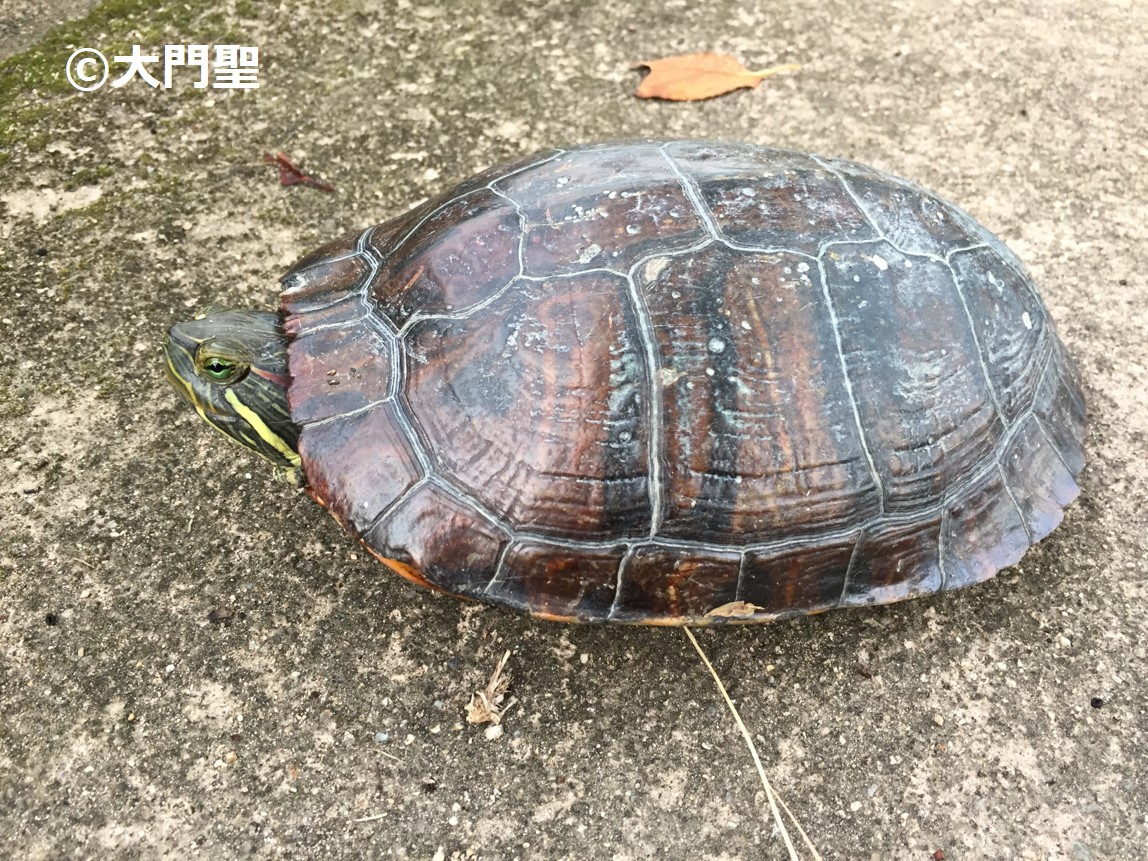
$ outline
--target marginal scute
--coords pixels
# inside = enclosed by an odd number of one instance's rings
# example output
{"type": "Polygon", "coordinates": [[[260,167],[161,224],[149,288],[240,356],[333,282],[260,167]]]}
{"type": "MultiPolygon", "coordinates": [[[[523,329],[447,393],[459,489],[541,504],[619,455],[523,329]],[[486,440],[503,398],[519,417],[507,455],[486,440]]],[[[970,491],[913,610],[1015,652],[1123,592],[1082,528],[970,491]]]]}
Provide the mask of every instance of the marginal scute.
{"type": "Polygon", "coordinates": [[[767,613],[777,616],[821,611],[839,605],[855,542],[849,535],[794,548],[766,551],[751,551],[747,553],[737,599],[756,605],[767,613]]]}
{"type": "Polygon", "coordinates": [[[390,335],[379,331],[362,318],[363,310],[356,305],[352,308],[340,305],[308,317],[307,321],[358,312],[359,319],[341,320],[342,325],[332,324],[330,328],[308,329],[298,332],[292,330],[303,324],[298,317],[289,320],[288,331],[295,336],[289,346],[289,359],[293,382],[288,394],[293,420],[302,426],[347,414],[388,398],[392,392],[392,376],[398,372],[393,366],[390,335]]]}
{"type": "Polygon", "coordinates": [[[1033,540],[1037,541],[1046,536],[1062,521],[1064,508],[1078,496],[1079,488],[1074,477],[1035,416],[1029,416],[1020,427],[1001,456],[1001,466],[1006,483],[1033,540]]]}
{"type": "Polygon", "coordinates": [[[1064,462],[1075,477],[1084,467],[1083,442],[1086,424],[1086,407],[1084,402],[1078,370],[1058,338],[1053,340],[1050,361],[1036,394],[1033,411],[1064,462]]]}
{"type": "Polygon", "coordinates": [[[373,521],[422,476],[417,454],[401,428],[393,404],[381,404],[367,411],[344,417],[336,421],[304,426],[300,438],[300,453],[306,465],[308,482],[312,493],[346,526],[361,535],[373,521]]]}
{"type": "Polygon", "coordinates": [[[345,259],[355,254],[359,238],[362,232],[357,230],[346,234],[324,245],[297,261],[280,280],[285,291],[296,292],[327,289],[331,287],[345,287],[346,269],[341,266],[345,259]]]}
{"type": "Polygon", "coordinates": [[[946,510],[943,529],[942,558],[945,589],[958,588],[988,579],[1002,568],[1016,564],[1030,545],[1029,537],[1017,506],[1006,491],[1004,481],[999,470],[993,469],[977,482],[954,504],[946,510]]]}
{"type": "Polygon", "coordinates": [[[928,515],[924,514],[910,522],[883,522],[866,528],[858,540],[841,603],[846,606],[887,603],[937,591],[942,585],[939,551],[941,516],[939,511],[928,515]]]}
{"type": "Polygon", "coordinates": [[[459,197],[489,186],[500,187],[509,178],[521,173],[533,174],[549,162],[564,155],[561,150],[553,149],[524,155],[512,160],[491,166],[465,179],[431,204],[432,206],[443,201],[459,197]]]}
{"type": "Polygon", "coordinates": [[[521,603],[522,608],[536,615],[553,619],[586,621],[603,618],[608,615],[615,598],[617,573],[625,548],[620,545],[612,548],[588,550],[573,555],[568,547],[531,543],[519,543],[510,547],[502,563],[499,577],[484,590],[485,597],[521,603]]]}
{"type": "Polygon", "coordinates": [[[397,503],[393,509],[363,533],[363,539],[381,555],[412,567],[436,587],[452,593],[472,594],[478,584],[486,582],[492,576],[506,536],[500,528],[477,513],[472,506],[447,489],[435,483],[426,483],[397,503]]]}
{"type": "Polygon", "coordinates": [[[741,556],[738,552],[700,554],[685,548],[644,545],[636,548],[621,572],[621,592],[616,601],[611,616],[613,621],[641,621],[644,617],[685,618],[701,618],[713,610],[735,600],[741,556]]]}

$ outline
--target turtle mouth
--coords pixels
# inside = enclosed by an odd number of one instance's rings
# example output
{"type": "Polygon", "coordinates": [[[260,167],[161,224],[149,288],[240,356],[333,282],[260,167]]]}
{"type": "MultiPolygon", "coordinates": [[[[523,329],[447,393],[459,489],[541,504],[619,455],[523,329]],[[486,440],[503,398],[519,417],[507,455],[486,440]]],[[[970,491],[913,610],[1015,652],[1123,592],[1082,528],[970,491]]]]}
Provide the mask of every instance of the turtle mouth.
{"type": "Polygon", "coordinates": [[[175,369],[172,362],[172,355],[171,338],[169,333],[164,336],[163,343],[163,349],[165,358],[164,365],[165,376],[171,384],[181,391],[185,390],[185,384],[175,369]]]}
{"type": "Polygon", "coordinates": [[[191,369],[193,359],[192,354],[179,340],[172,329],[164,337],[163,344],[165,373],[168,379],[185,398],[194,404],[195,400],[193,390],[189,379],[181,372],[181,368],[191,369]]]}

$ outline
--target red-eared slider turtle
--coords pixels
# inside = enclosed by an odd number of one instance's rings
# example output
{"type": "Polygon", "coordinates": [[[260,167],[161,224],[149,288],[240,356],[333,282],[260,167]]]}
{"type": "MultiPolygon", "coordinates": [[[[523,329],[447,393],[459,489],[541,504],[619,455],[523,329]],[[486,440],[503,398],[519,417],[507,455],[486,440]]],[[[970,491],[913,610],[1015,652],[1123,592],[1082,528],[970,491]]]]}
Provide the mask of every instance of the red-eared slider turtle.
{"type": "Polygon", "coordinates": [[[722,620],[759,621],[842,606],[889,602],[985,580],[1055,528],[1078,491],[1086,413],[1076,372],[1022,263],[965,212],[905,180],[847,161],[730,143],[677,141],[606,144],[549,152],[486,171],[403,216],[333,242],[302,260],[283,278],[280,312],[221,311],[171,328],[166,345],[168,372],[205,420],[291,474],[385,565],[418,584],[554,619],[672,624],[722,620]]]}

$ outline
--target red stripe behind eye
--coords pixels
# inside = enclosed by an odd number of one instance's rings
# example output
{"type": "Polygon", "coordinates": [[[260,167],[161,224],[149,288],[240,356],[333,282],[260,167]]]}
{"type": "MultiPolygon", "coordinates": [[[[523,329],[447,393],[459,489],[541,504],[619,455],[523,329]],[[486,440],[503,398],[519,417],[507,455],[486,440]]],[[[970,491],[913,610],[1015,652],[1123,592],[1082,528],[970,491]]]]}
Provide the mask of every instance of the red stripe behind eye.
{"type": "Polygon", "coordinates": [[[289,376],[285,374],[277,374],[257,368],[252,367],[251,372],[285,389],[288,387],[290,380],[289,376]]]}

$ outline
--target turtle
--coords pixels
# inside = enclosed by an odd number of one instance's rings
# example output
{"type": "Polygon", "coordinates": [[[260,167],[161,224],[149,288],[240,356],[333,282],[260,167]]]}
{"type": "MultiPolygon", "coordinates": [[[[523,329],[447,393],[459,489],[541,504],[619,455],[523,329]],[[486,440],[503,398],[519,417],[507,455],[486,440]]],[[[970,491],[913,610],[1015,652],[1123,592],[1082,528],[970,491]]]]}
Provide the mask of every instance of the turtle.
{"type": "Polygon", "coordinates": [[[690,625],[764,621],[836,608],[887,603],[985,581],[1051,532],[1079,492],[1086,419],[1081,380],[1025,267],[1001,241],[958,207],[902,178],[854,162],[747,144],[715,141],[653,140],[604,143],[543,152],[479,173],[401,216],[331,242],[301,260],[282,279],[278,312],[220,309],[172,327],[165,340],[167,374],[207,423],[271,461],[282,476],[301,485],[381,562],[409,581],[449,594],[510,607],[546,620],[690,625]]]}

